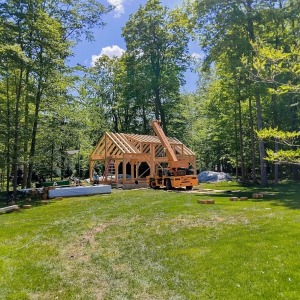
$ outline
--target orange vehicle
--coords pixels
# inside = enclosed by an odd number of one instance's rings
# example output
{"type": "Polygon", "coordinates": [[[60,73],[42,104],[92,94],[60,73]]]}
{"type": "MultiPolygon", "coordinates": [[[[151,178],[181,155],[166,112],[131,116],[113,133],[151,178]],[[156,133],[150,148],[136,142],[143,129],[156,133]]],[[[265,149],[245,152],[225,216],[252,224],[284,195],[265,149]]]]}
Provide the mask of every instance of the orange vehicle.
{"type": "Polygon", "coordinates": [[[162,129],[158,120],[153,120],[151,124],[154,131],[165,149],[168,162],[167,166],[161,165],[156,165],[155,171],[155,175],[147,176],[148,185],[152,188],[157,188],[164,187],[168,190],[175,188],[180,188],[184,187],[188,190],[194,189],[192,187],[198,184],[197,176],[194,174],[194,170],[189,169],[189,162],[184,160],[178,160],[174,151],[168,139],[162,129]]]}

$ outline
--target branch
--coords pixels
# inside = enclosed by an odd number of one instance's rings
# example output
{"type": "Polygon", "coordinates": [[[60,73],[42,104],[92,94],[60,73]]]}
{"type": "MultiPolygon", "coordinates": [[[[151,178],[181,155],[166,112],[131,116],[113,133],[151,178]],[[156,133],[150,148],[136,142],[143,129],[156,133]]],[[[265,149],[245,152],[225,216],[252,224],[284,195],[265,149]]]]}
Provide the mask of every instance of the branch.
{"type": "Polygon", "coordinates": [[[300,137],[300,131],[296,132],[297,131],[292,132],[282,131],[277,128],[266,128],[264,129],[256,132],[259,138],[264,139],[273,139],[279,143],[282,144],[292,147],[300,147],[300,145],[296,144],[295,145],[296,139],[300,137]]]}
{"type": "Polygon", "coordinates": [[[266,160],[277,164],[293,164],[300,165],[300,148],[299,148],[295,150],[281,150],[277,152],[272,151],[274,150],[267,149],[266,154],[267,152],[267,155],[266,160]]]}

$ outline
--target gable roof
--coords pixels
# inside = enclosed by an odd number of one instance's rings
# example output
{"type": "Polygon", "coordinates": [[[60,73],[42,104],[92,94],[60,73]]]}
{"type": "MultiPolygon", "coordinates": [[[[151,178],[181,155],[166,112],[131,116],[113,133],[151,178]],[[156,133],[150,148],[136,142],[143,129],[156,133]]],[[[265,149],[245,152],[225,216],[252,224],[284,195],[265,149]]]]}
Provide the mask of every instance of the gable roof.
{"type": "MultiPolygon", "coordinates": [[[[117,157],[122,157],[127,154],[134,154],[138,155],[142,154],[146,154],[150,152],[150,145],[152,145],[156,148],[155,152],[159,153],[164,151],[163,146],[157,136],[144,135],[130,134],[118,133],[106,132],[102,137],[92,152],[90,156],[90,160],[99,160],[107,158],[108,156],[117,157]]],[[[187,156],[195,156],[195,153],[187,147],[181,142],[177,139],[173,138],[168,138],[169,141],[176,154],[187,156]]]]}

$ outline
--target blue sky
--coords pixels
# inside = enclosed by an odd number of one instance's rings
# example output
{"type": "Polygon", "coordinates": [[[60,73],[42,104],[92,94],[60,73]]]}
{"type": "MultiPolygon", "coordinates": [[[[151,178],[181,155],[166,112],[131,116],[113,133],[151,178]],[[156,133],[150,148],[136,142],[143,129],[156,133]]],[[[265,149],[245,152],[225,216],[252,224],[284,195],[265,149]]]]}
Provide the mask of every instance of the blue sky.
{"type": "MultiPolygon", "coordinates": [[[[106,24],[106,27],[94,30],[95,41],[91,42],[83,41],[74,48],[74,56],[70,61],[70,63],[75,65],[78,63],[89,67],[99,56],[105,54],[111,57],[114,55],[120,56],[126,49],[125,42],[122,36],[121,37],[122,28],[128,20],[130,15],[135,13],[140,5],[144,5],[148,0],[103,0],[104,5],[110,4],[116,6],[115,10],[104,16],[103,20],[106,24]]],[[[183,88],[184,91],[191,92],[195,91],[196,87],[197,75],[188,71],[185,75],[187,84],[183,88]]],[[[161,0],[162,4],[170,8],[174,8],[182,3],[182,0],[161,0]]],[[[200,56],[201,51],[197,44],[190,42],[189,46],[190,52],[200,56]]]]}

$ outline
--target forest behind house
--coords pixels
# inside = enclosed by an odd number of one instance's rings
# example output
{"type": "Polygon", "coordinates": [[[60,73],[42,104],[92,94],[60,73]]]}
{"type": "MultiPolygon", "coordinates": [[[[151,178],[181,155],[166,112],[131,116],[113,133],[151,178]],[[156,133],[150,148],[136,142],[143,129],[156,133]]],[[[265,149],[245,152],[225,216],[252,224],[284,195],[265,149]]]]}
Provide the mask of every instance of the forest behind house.
{"type": "Polygon", "coordinates": [[[243,182],[258,182],[263,185],[285,179],[297,179],[299,175],[300,152],[299,143],[300,55],[300,2],[296,0],[209,0],[187,1],[175,9],[164,7],[159,0],[149,0],[130,17],[121,32],[126,44],[126,52],[120,57],[101,56],[92,67],[79,66],[70,68],[69,61],[74,47],[84,39],[92,40],[93,29],[104,27],[103,16],[114,8],[105,6],[104,1],[82,0],[59,1],[55,0],[7,0],[0,3],[0,191],[16,191],[18,186],[31,187],[37,178],[66,178],[77,172],[76,177],[88,178],[89,154],[105,131],[141,134],[151,134],[150,120],[160,119],[166,135],[179,139],[197,154],[198,171],[211,170],[228,172],[243,182]],[[193,93],[181,92],[185,81],[184,73],[191,68],[198,76],[197,91],[193,93]],[[203,59],[189,54],[188,44],[191,39],[197,42],[203,51],[203,59]],[[70,150],[78,150],[75,155],[70,155],[70,150]]]}

